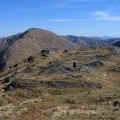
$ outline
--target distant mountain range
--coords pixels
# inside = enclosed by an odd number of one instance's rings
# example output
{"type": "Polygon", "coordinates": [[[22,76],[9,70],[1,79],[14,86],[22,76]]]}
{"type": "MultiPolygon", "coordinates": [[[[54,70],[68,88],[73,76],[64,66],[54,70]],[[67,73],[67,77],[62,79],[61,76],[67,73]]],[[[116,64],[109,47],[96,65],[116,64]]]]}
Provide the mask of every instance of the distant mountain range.
{"type": "Polygon", "coordinates": [[[69,35],[68,36],[64,36],[64,38],[68,39],[68,40],[81,46],[91,47],[92,46],[100,46],[104,44],[107,44],[107,42],[105,39],[103,42],[103,39],[99,37],[87,37],[81,36],[81,37],[69,35]]]}
{"type": "Polygon", "coordinates": [[[117,42],[120,41],[120,38],[116,38],[102,37],[91,37],[79,36],[81,37],[77,36],[69,35],[67,36],[61,36],[64,38],[78,45],[86,47],[102,46],[104,45],[104,46],[108,45],[112,45],[117,42]]]}

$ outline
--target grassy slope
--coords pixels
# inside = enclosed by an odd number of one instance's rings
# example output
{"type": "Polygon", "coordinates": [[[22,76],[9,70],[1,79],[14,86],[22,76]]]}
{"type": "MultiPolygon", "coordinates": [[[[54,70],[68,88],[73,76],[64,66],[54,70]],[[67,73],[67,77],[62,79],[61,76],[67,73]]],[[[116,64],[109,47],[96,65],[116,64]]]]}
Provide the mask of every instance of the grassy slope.
{"type": "MultiPolygon", "coordinates": [[[[17,72],[21,73],[28,67],[30,71],[30,75],[26,77],[21,76],[23,77],[15,82],[17,82],[21,84],[26,83],[39,83],[39,81],[65,81],[74,83],[78,83],[90,82],[99,83],[102,85],[102,89],[90,89],[78,88],[62,89],[52,88],[40,87],[40,86],[28,89],[17,89],[12,91],[4,92],[2,88],[3,88],[4,84],[0,84],[1,99],[0,100],[1,107],[0,108],[0,113],[3,115],[4,119],[21,120],[51,120],[107,120],[119,120],[120,115],[120,111],[115,109],[118,108],[113,106],[113,101],[120,101],[120,76],[119,71],[112,71],[109,69],[120,66],[119,55],[114,56],[109,58],[105,58],[101,61],[106,65],[97,71],[87,72],[75,72],[67,74],[61,72],[49,74],[40,73],[40,67],[48,67],[49,61],[53,61],[58,60],[63,61],[65,66],[72,66],[72,62],[73,64],[74,60],[77,64],[79,66],[86,63],[92,62],[95,58],[96,55],[104,56],[110,52],[107,48],[98,48],[93,50],[75,50],[67,53],[59,52],[46,58],[39,56],[38,55],[33,63],[23,63],[19,64],[17,72]]],[[[1,73],[1,76],[5,76],[12,71],[10,68],[5,71],[1,73]]]]}

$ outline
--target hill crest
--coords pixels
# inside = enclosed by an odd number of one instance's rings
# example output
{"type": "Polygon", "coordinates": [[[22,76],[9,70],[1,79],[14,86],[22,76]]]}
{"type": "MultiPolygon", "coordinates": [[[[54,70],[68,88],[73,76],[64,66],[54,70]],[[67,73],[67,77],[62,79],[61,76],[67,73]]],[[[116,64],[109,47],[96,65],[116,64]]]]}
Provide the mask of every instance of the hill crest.
{"type": "Polygon", "coordinates": [[[9,66],[15,64],[19,62],[25,58],[30,57],[28,56],[34,55],[40,52],[41,50],[46,49],[48,50],[53,48],[62,49],[70,49],[75,48],[75,46],[74,44],[59,36],[52,32],[45,30],[37,28],[31,28],[25,31],[26,32],[16,34],[9,37],[4,38],[3,40],[5,43],[6,44],[4,50],[4,54],[2,56],[3,61],[5,61],[6,66],[9,66]]]}

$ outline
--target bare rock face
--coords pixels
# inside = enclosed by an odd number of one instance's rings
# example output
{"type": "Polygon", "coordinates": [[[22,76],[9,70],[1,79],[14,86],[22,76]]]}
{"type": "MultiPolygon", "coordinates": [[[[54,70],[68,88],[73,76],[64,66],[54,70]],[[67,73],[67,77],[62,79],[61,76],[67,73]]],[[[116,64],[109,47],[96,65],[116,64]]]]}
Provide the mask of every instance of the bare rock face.
{"type": "Polygon", "coordinates": [[[100,83],[86,82],[76,83],[64,81],[47,81],[31,82],[27,83],[26,81],[22,80],[23,81],[17,80],[15,80],[11,82],[4,87],[4,89],[7,93],[7,91],[15,90],[19,88],[20,89],[30,89],[38,87],[53,88],[61,89],[76,88],[92,89],[102,89],[102,85],[100,83]]]}
{"type": "Polygon", "coordinates": [[[90,72],[91,71],[95,71],[99,69],[99,68],[105,66],[103,65],[105,64],[100,61],[95,61],[87,64],[83,64],[85,65],[80,66],[80,71],[86,71],[90,72]]]}
{"type": "Polygon", "coordinates": [[[49,31],[48,31],[41,29],[35,28],[33,28],[21,33],[2,39],[4,40],[6,44],[5,47],[4,52],[1,56],[2,60],[0,61],[5,61],[5,66],[7,67],[15,64],[32,55],[34,55],[38,53],[42,50],[44,49],[48,50],[53,48],[62,49],[68,49],[75,48],[75,45],[72,43],[71,43],[65,39],[49,31]]]}

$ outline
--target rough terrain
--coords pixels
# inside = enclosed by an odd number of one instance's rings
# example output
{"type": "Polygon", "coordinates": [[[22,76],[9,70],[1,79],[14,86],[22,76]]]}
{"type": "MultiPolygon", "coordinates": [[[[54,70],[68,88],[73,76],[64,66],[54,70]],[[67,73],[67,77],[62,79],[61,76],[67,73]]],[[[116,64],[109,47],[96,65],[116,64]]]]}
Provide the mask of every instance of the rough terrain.
{"type": "Polygon", "coordinates": [[[0,117],[4,120],[66,120],[120,120],[120,52],[119,48],[113,47],[97,47],[88,49],[83,48],[72,50],[60,50],[52,52],[45,50],[41,53],[27,59],[17,64],[3,70],[0,74],[0,117]]]}

